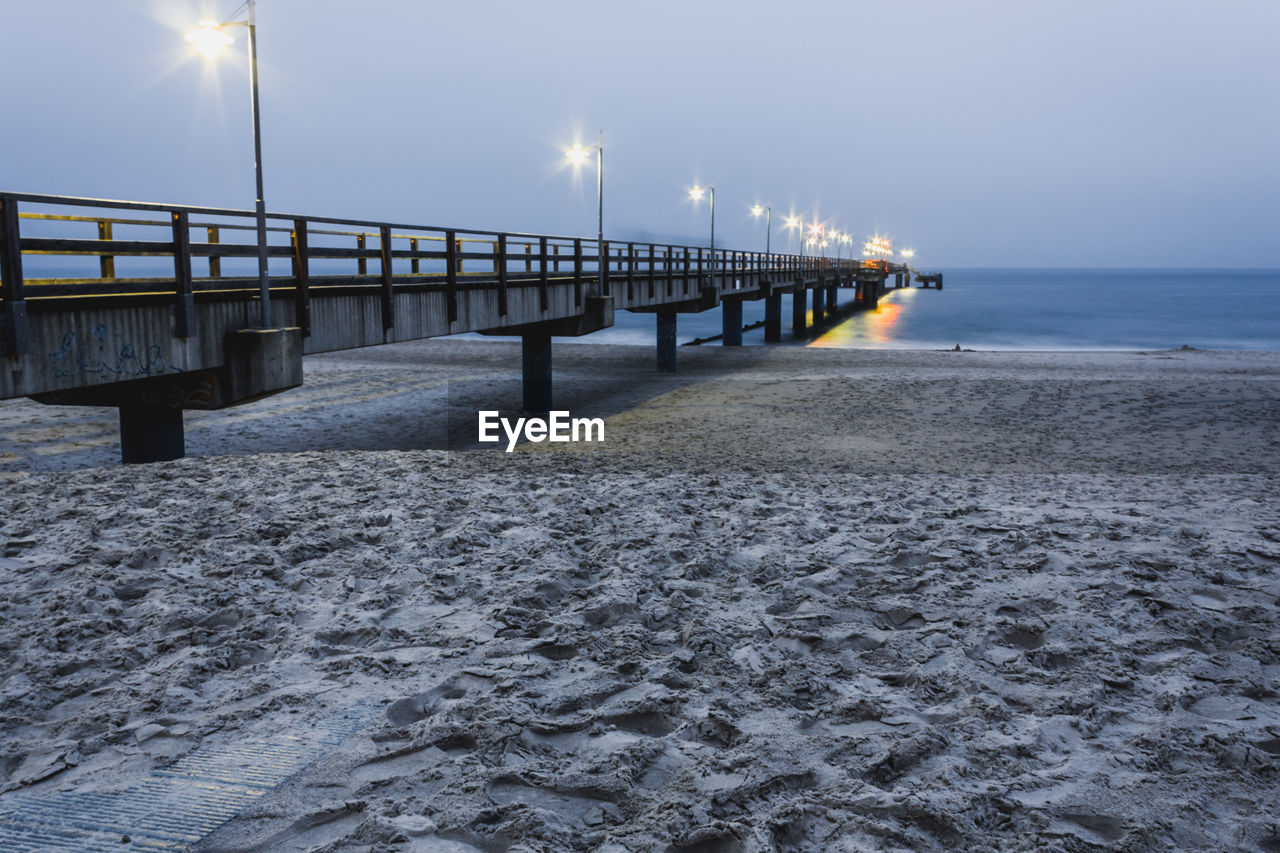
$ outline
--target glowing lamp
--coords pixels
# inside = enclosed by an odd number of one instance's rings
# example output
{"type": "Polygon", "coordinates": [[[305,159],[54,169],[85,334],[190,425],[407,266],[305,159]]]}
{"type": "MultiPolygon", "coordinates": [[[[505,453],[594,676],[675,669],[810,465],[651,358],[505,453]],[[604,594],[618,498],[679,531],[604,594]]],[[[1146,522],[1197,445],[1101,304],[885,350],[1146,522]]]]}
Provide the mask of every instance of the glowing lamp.
{"type": "Polygon", "coordinates": [[[207,58],[213,59],[226,47],[232,43],[233,39],[223,31],[218,23],[212,20],[205,19],[198,22],[198,27],[185,35],[185,40],[189,42],[202,54],[207,58]]]}

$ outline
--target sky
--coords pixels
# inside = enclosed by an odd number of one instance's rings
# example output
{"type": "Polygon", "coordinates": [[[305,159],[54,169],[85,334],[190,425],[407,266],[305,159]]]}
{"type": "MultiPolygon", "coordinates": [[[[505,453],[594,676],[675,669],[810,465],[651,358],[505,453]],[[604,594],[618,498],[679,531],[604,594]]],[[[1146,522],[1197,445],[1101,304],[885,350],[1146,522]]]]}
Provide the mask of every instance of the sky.
{"type": "MultiPolygon", "coordinates": [[[[270,211],[439,226],[591,236],[596,230],[595,168],[567,168],[564,150],[603,131],[605,238],[707,243],[708,202],[692,203],[688,188],[715,181],[717,246],[763,250],[766,227],[748,211],[756,203],[773,207],[773,249],[795,249],[781,223],[794,213],[863,239],[879,233],[917,251],[917,266],[1280,267],[1280,60],[1280,3],[1275,0],[848,0],[772,2],[749,0],[486,2],[259,0],[257,8],[266,204],[270,211]]],[[[238,0],[0,0],[0,79],[6,80],[0,152],[0,190],[252,208],[254,183],[245,36],[211,63],[181,37],[201,18],[225,19],[238,0]]]]}

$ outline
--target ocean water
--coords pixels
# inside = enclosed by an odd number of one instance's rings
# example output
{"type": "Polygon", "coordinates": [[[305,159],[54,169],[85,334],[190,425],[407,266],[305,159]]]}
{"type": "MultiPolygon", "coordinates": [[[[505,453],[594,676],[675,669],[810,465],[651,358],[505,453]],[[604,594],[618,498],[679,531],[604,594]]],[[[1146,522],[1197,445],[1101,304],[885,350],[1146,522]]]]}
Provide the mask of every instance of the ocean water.
{"type": "MultiPolygon", "coordinates": [[[[1175,348],[1183,345],[1211,349],[1280,350],[1280,270],[993,269],[972,268],[945,270],[944,290],[914,288],[887,292],[877,311],[859,313],[802,340],[791,337],[791,299],[783,296],[783,343],[823,347],[927,349],[961,347],[985,350],[1122,350],[1175,348]]],[[[618,311],[614,327],[569,342],[655,345],[654,316],[618,311]]],[[[721,333],[721,313],[717,310],[678,316],[678,338],[682,343],[721,333]]],[[[744,324],[764,320],[764,302],[760,300],[744,303],[744,324]]],[[[744,345],[763,345],[763,328],[744,333],[744,345]]],[[[841,289],[839,303],[844,306],[854,298],[852,289],[841,289]]]]}

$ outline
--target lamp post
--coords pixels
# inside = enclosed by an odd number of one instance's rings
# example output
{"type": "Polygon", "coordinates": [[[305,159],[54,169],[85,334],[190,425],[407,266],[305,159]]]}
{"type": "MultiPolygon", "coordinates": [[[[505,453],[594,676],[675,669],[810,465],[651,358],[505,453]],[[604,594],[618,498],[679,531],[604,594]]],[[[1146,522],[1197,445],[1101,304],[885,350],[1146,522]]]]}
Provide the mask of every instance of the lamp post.
{"type": "Polygon", "coordinates": [[[573,165],[580,166],[584,163],[587,157],[593,149],[596,153],[597,177],[598,223],[598,244],[597,248],[598,266],[598,281],[599,295],[604,296],[604,281],[607,262],[605,255],[603,235],[603,145],[602,141],[603,131],[599,129],[597,143],[590,146],[584,146],[576,144],[566,151],[566,156],[573,165]]]}
{"type": "Polygon", "coordinates": [[[714,178],[706,188],[696,185],[689,191],[689,196],[696,202],[700,200],[704,194],[709,193],[710,199],[710,236],[711,266],[711,279],[714,286],[716,270],[715,235],[714,229],[715,197],[714,178]]]}
{"type": "Polygon", "coordinates": [[[752,215],[758,218],[762,213],[766,213],[766,255],[771,254],[771,206],[760,206],[758,203],[751,208],[752,215]]]}
{"type": "Polygon", "coordinates": [[[186,34],[185,39],[193,44],[206,58],[213,59],[233,40],[223,29],[233,26],[247,27],[251,98],[251,113],[254,141],[254,154],[256,185],[256,219],[260,313],[259,323],[262,328],[271,328],[273,324],[270,303],[262,161],[258,72],[256,44],[255,0],[247,0],[247,19],[242,21],[226,21],[219,23],[212,20],[201,20],[196,29],[186,34]]]}
{"type": "Polygon", "coordinates": [[[801,255],[803,255],[804,229],[801,217],[793,216],[788,216],[784,221],[784,225],[790,233],[799,229],[800,245],[801,255]]]}

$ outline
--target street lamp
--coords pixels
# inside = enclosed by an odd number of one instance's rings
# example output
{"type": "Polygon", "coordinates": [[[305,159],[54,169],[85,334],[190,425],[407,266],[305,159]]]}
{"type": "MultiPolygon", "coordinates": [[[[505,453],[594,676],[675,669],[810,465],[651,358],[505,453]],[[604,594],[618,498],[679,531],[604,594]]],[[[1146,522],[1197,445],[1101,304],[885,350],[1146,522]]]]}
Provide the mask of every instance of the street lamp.
{"type": "Polygon", "coordinates": [[[256,206],[258,270],[260,303],[260,324],[262,328],[272,328],[268,272],[266,222],[263,183],[258,75],[258,66],[256,52],[255,0],[247,0],[247,19],[242,21],[225,21],[218,23],[212,20],[201,20],[196,29],[186,34],[185,39],[207,58],[213,59],[234,40],[223,29],[233,26],[246,26],[248,33],[248,47],[251,93],[251,113],[253,130],[256,183],[256,206]]]}
{"type": "Polygon", "coordinates": [[[784,221],[784,225],[790,233],[799,229],[801,257],[803,255],[803,247],[804,239],[803,226],[801,217],[793,216],[788,216],[784,221]]]}
{"type": "Polygon", "coordinates": [[[710,199],[710,225],[711,279],[713,286],[715,282],[716,265],[714,221],[715,205],[715,196],[714,179],[706,188],[696,185],[689,191],[689,196],[697,203],[705,194],[709,193],[710,199]]]}
{"type": "Polygon", "coordinates": [[[756,204],[751,209],[752,215],[758,218],[762,213],[766,213],[766,255],[770,254],[771,236],[771,206],[763,206],[756,204]]]}
{"type": "Polygon", "coordinates": [[[583,165],[593,149],[596,153],[597,178],[598,224],[598,245],[597,249],[598,263],[598,277],[599,295],[604,296],[604,280],[607,261],[605,257],[603,234],[603,182],[602,178],[603,146],[602,142],[603,132],[601,128],[598,132],[598,139],[596,145],[586,146],[576,143],[566,151],[566,156],[572,165],[579,167],[583,165]]]}

